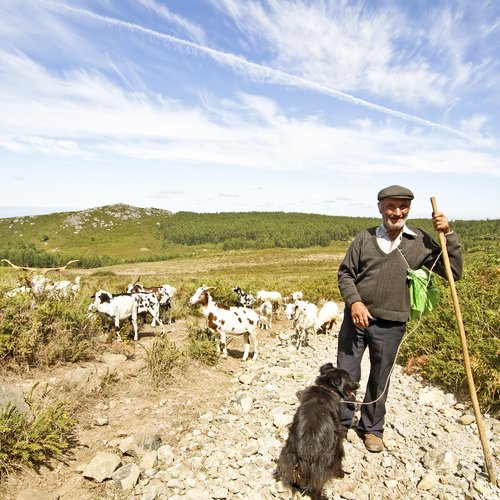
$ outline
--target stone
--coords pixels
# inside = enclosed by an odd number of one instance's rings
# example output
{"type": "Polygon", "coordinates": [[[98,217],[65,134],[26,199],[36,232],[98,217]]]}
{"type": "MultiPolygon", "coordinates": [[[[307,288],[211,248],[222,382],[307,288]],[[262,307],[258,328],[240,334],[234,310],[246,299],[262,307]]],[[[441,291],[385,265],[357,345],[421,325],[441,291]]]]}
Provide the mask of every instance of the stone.
{"type": "Polygon", "coordinates": [[[135,463],[131,463],[121,467],[114,472],[111,477],[115,484],[125,491],[131,490],[136,484],[138,480],[140,473],[139,467],[135,463]]]}
{"type": "Polygon", "coordinates": [[[417,486],[417,489],[422,490],[429,490],[434,488],[438,483],[438,479],[436,474],[432,472],[425,474],[419,482],[417,486]]]}
{"type": "Polygon", "coordinates": [[[114,471],[118,468],[121,463],[121,459],[118,455],[106,452],[99,452],[84,469],[83,476],[94,481],[99,483],[111,477],[114,471]]]}
{"type": "Polygon", "coordinates": [[[476,422],[475,416],[470,414],[467,414],[460,416],[457,420],[458,423],[465,426],[476,422]]]}
{"type": "Polygon", "coordinates": [[[148,452],[159,448],[161,444],[160,430],[155,426],[145,426],[138,431],[137,433],[122,440],[119,446],[120,451],[124,454],[138,457],[142,456],[148,452]]]}

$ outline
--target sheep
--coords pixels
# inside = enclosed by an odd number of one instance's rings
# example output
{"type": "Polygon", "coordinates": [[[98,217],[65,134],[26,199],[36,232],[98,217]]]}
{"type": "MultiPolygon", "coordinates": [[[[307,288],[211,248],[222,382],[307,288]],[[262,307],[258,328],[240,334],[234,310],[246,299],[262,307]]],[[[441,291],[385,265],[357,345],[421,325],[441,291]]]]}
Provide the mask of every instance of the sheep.
{"type": "MultiPolygon", "coordinates": [[[[137,282],[132,283],[127,286],[127,293],[134,293],[143,292],[154,293],[158,299],[160,306],[160,310],[163,311],[162,318],[163,323],[165,323],[166,314],[169,310],[169,317],[168,324],[172,324],[172,315],[174,300],[174,296],[177,289],[167,284],[162,285],[158,287],[145,287],[139,283],[140,276],[136,281],[137,282]]],[[[156,321],[154,317],[151,326],[156,326],[156,321]]]]}
{"type": "Polygon", "coordinates": [[[259,324],[260,328],[266,330],[272,327],[272,320],[273,306],[270,301],[265,301],[260,305],[259,310],[260,314],[259,319],[259,324]]]}
{"type": "Polygon", "coordinates": [[[290,294],[291,299],[295,302],[303,299],[303,292],[301,291],[295,291],[290,294]]]}
{"type": "Polygon", "coordinates": [[[201,305],[204,315],[208,321],[208,327],[213,331],[219,335],[218,352],[222,352],[222,357],[227,359],[226,334],[235,335],[243,335],[245,344],[244,353],[241,361],[246,361],[249,355],[250,347],[249,336],[253,338],[254,347],[253,360],[256,360],[258,356],[258,349],[257,328],[259,320],[259,316],[254,310],[244,307],[229,307],[223,304],[216,304],[208,291],[214,287],[200,286],[189,300],[189,304],[193,306],[201,305]]]}
{"type": "Polygon", "coordinates": [[[249,307],[251,308],[254,304],[256,300],[254,296],[250,293],[245,292],[238,286],[237,286],[233,288],[233,291],[236,292],[239,305],[243,307],[249,307]]]}
{"type": "Polygon", "coordinates": [[[317,305],[304,301],[299,300],[293,304],[287,304],[286,309],[286,318],[293,321],[293,326],[296,332],[297,338],[296,346],[299,351],[307,341],[308,332],[311,331],[316,332],[314,330],[318,313],[317,305]]]}
{"type": "Polygon", "coordinates": [[[340,315],[338,306],[335,302],[331,301],[326,301],[323,305],[320,310],[317,317],[315,325],[315,329],[316,333],[323,331],[326,333],[330,332],[340,315]]]}

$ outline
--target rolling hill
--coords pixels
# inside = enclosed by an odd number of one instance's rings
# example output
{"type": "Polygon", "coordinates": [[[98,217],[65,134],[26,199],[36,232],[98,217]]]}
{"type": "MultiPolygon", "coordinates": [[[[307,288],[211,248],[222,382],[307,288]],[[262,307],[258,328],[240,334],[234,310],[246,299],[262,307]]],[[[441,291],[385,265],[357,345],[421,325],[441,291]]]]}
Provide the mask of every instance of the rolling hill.
{"type": "Polygon", "coordinates": [[[44,215],[0,219],[0,241],[14,244],[18,242],[33,244],[38,248],[49,253],[60,253],[66,255],[80,256],[91,255],[103,256],[107,255],[119,259],[136,259],[146,255],[162,253],[163,234],[160,230],[161,221],[173,214],[168,211],[155,208],[140,208],[122,204],[118,204],[71,212],[62,212],[44,215]]]}

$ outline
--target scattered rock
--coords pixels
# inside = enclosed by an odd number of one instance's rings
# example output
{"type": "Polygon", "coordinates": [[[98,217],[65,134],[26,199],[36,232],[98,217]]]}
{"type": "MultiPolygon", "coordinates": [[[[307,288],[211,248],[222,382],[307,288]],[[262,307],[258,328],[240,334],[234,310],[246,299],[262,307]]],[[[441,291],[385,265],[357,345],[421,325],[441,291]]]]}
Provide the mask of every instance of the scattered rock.
{"type": "Polygon", "coordinates": [[[83,476],[89,479],[91,479],[99,483],[111,477],[113,473],[121,463],[121,460],[119,456],[115,454],[104,452],[99,452],[84,469],[83,476]]]}
{"type": "Polygon", "coordinates": [[[112,475],[112,479],[118,487],[126,491],[132,489],[136,484],[140,474],[140,470],[138,466],[134,463],[130,463],[117,469],[112,475]]]}

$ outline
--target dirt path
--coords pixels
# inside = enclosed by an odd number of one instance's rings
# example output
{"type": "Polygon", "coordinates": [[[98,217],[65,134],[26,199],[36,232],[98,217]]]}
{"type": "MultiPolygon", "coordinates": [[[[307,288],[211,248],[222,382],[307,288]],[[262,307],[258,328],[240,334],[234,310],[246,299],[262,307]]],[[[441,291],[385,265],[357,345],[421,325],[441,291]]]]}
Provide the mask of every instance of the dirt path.
{"type": "MultiPolygon", "coordinates": [[[[128,355],[116,354],[117,342],[110,344],[111,349],[97,362],[59,368],[36,378],[50,382],[54,388],[63,392],[77,411],[76,445],[64,463],[53,463],[53,470],[43,466],[40,471],[13,475],[1,486],[0,497],[9,500],[92,500],[101,499],[174,500],[185,498],[200,500],[222,498],[251,500],[300,498],[300,492],[292,490],[275,476],[275,461],[287,436],[287,427],[298,405],[297,393],[313,382],[321,365],[336,359],[336,341],[333,335],[316,335],[300,354],[288,342],[289,321],[274,322],[272,332],[261,332],[259,361],[242,363],[243,341],[238,337],[229,345],[229,358],[212,368],[192,362],[165,388],[155,390],[149,382],[143,354],[155,337],[144,334],[138,343],[133,344],[128,355]],[[131,491],[122,491],[110,480],[99,483],[84,478],[80,470],[100,451],[117,452],[120,442],[148,424],[159,427],[163,445],[170,445],[171,455],[167,461],[146,467],[141,464],[140,476],[131,491]]],[[[371,500],[375,499],[394,500],[405,498],[431,500],[482,499],[500,498],[500,490],[488,483],[475,426],[468,417],[470,408],[413,376],[405,375],[398,366],[393,374],[385,434],[386,450],[380,454],[369,454],[355,433],[349,433],[346,444],[345,479],[331,481],[325,491],[327,499],[371,500]]],[[[186,338],[184,321],[180,321],[168,327],[167,335],[180,346],[186,338]]],[[[494,419],[486,419],[486,426],[492,443],[497,442],[500,426],[494,419]]],[[[368,359],[364,359],[362,389],[366,380],[368,359]]],[[[121,457],[129,463],[140,461],[131,457],[121,457]]],[[[498,467],[498,450],[493,450],[498,467]]],[[[27,386],[35,380],[23,381],[27,386]]]]}

